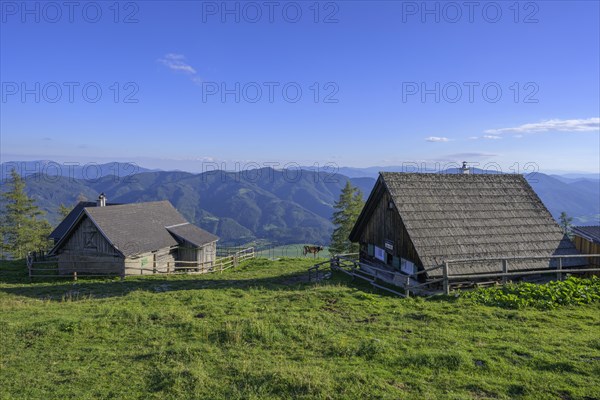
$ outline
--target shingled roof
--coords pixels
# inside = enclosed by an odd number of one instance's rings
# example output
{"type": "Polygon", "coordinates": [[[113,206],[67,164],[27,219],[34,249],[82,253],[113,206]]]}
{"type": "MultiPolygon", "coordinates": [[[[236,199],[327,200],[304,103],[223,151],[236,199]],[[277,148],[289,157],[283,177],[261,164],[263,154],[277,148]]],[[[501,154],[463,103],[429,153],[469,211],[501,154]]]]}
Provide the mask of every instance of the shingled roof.
{"type": "MultiPolygon", "coordinates": [[[[185,239],[197,246],[216,241],[217,237],[191,224],[173,207],[169,201],[159,201],[155,202],[135,203],[102,207],[84,207],[83,212],[79,215],[77,223],[81,218],[88,217],[93,222],[107,240],[126,257],[178,245],[179,243],[169,231],[168,227],[179,226],[188,226],[176,235],[185,239]]],[[[60,248],[77,224],[76,222],[57,244],[51,252],[53,253],[60,248]]]]}
{"type": "Polygon", "coordinates": [[[189,223],[166,227],[167,230],[172,234],[194,245],[199,247],[207,243],[210,243],[218,240],[218,237],[194,225],[189,223]]]}
{"type": "MultiPolygon", "coordinates": [[[[383,185],[391,195],[395,208],[399,214],[423,266],[427,268],[440,265],[447,260],[484,258],[521,257],[579,254],[572,243],[563,233],[549,212],[523,176],[514,174],[431,174],[382,172],[373,191],[375,194],[378,185],[383,185]]],[[[480,262],[453,266],[452,273],[480,273],[498,271],[496,263],[480,262]]],[[[365,207],[349,238],[353,241],[359,241],[361,227],[368,219],[369,208],[365,207]]],[[[510,269],[526,269],[537,268],[541,262],[530,261],[524,262],[511,262],[510,269]]],[[[438,270],[430,276],[440,274],[442,270],[438,270]]],[[[570,259],[570,263],[577,263],[577,259],[570,259]]]]}
{"type": "Polygon", "coordinates": [[[600,244],[600,226],[577,226],[572,228],[572,233],[579,236],[584,238],[592,242],[600,244]]]}

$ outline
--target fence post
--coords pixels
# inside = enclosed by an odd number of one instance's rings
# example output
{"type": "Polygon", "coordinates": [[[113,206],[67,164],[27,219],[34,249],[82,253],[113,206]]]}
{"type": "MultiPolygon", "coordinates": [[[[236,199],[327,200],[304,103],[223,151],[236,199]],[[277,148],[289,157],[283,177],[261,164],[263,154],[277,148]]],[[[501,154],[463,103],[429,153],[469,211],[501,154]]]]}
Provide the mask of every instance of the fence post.
{"type": "Polygon", "coordinates": [[[561,270],[562,272],[562,258],[559,257],[558,259],[557,274],[557,279],[560,281],[562,281],[563,276],[561,270]]]}
{"type": "Polygon", "coordinates": [[[170,269],[171,263],[169,260],[167,263],[167,275],[170,274],[170,269]]]}
{"type": "MultiPolygon", "coordinates": [[[[508,273],[508,260],[504,259],[502,261],[502,273],[504,274],[508,273]]],[[[503,275],[502,278],[502,284],[506,284],[507,280],[507,276],[503,275]]]]}
{"type": "Polygon", "coordinates": [[[77,281],[77,271],[73,271],[73,277],[74,281],[77,281]]]}
{"type": "Polygon", "coordinates": [[[410,276],[407,276],[406,281],[406,288],[405,292],[406,294],[406,298],[409,298],[410,296],[410,276]]]}
{"type": "Polygon", "coordinates": [[[449,263],[445,261],[443,265],[443,286],[445,296],[450,294],[449,276],[449,263]]]}
{"type": "MultiPolygon", "coordinates": [[[[153,262],[153,274],[156,274],[157,272],[157,263],[155,259],[153,262]]],[[[167,264],[169,263],[167,260],[167,264]]]]}

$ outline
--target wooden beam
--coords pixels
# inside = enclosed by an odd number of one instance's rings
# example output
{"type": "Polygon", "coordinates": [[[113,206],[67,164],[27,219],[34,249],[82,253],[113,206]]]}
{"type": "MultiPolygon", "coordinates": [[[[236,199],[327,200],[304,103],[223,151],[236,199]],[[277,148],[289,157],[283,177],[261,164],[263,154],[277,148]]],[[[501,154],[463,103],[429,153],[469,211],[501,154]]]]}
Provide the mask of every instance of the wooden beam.
{"type": "Polygon", "coordinates": [[[449,262],[445,261],[443,265],[443,284],[444,294],[449,295],[450,291],[449,276],[449,262]]]}

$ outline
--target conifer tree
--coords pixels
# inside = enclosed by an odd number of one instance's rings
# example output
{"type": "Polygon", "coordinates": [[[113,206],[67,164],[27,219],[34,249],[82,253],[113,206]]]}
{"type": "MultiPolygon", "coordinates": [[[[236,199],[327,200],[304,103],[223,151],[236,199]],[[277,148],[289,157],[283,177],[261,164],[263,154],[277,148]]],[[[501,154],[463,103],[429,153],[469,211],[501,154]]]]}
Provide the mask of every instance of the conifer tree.
{"type": "Polygon", "coordinates": [[[349,237],[350,233],[353,228],[364,205],[362,193],[358,188],[353,187],[348,180],[340,195],[339,199],[334,205],[335,210],[332,219],[335,226],[331,239],[329,250],[332,254],[355,253],[359,251],[359,244],[350,242],[349,237]]]}
{"type": "Polygon", "coordinates": [[[573,218],[569,216],[568,216],[567,212],[562,211],[559,217],[559,224],[564,234],[569,236],[570,238],[573,218]]]}
{"type": "Polygon", "coordinates": [[[13,168],[9,183],[10,189],[1,194],[4,205],[0,218],[1,224],[1,232],[2,238],[1,242],[3,255],[8,253],[12,258],[19,259],[25,257],[28,252],[47,249],[49,243],[47,237],[51,230],[50,224],[44,219],[39,219],[45,213],[37,207],[33,199],[29,198],[25,192],[25,182],[13,168]]]}
{"type": "Polygon", "coordinates": [[[73,207],[68,207],[61,203],[58,211],[62,218],[64,219],[73,209],[73,207]]]}

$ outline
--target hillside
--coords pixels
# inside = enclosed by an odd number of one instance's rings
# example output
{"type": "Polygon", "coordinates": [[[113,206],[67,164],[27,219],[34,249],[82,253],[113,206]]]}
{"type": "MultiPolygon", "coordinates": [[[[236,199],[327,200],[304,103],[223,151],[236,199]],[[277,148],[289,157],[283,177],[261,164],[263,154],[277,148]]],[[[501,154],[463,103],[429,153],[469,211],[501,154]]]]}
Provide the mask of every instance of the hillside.
{"type": "Polygon", "coordinates": [[[333,398],[356,399],[596,399],[600,390],[600,341],[597,330],[600,320],[600,303],[543,311],[529,308],[514,310],[473,304],[461,298],[404,299],[383,295],[338,276],[318,284],[301,282],[312,260],[290,259],[274,262],[258,259],[236,269],[213,275],[127,278],[124,282],[91,280],[39,282],[29,283],[23,265],[4,263],[0,269],[0,324],[2,330],[0,398],[53,399],[81,398],[98,399],[128,398],[139,399],[322,399],[333,398]]]}
{"type": "Polygon", "coordinates": [[[544,174],[539,173],[527,179],[538,195],[549,209],[553,216],[557,219],[562,211],[573,217],[575,224],[600,224],[600,180],[581,179],[568,183],[544,174]]]}

